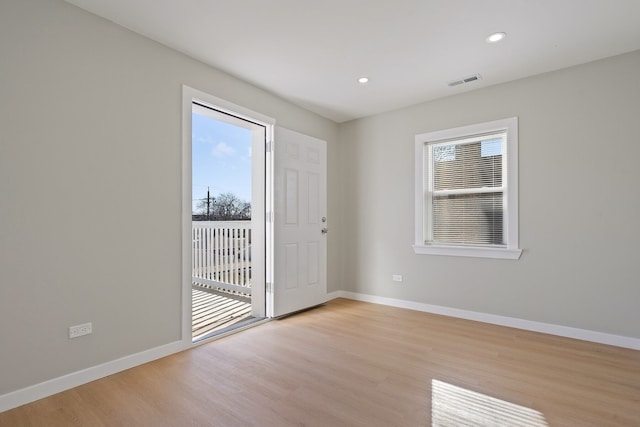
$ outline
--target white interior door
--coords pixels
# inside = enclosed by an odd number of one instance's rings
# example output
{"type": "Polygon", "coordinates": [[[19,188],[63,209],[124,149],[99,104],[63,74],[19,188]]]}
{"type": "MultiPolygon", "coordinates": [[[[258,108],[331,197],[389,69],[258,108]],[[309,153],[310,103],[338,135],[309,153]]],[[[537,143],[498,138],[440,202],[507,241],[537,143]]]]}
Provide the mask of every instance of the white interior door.
{"type": "Polygon", "coordinates": [[[276,126],[273,151],[274,159],[274,214],[273,219],[274,231],[273,316],[277,317],[326,302],[327,287],[326,282],[327,234],[328,226],[326,215],[326,142],[321,140],[276,126]]]}

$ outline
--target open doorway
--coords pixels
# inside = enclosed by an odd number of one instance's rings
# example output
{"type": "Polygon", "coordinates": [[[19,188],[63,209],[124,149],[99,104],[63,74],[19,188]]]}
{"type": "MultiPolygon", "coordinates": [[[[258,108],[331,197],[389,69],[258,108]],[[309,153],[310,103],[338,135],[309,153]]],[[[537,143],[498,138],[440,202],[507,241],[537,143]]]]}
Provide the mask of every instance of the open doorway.
{"type": "Polygon", "coordinates": [[[234,114],[194,100],[192,104],[191,123],[192,198],[191,211],[191,334],[193,343],[251,323],[265,317],[265,270],[264,203],[265,175],[264,154],[267,134],[265,126],[234,114]]]}
{"type": "MultiPolygon", "coordinates": [[[[243,329],[247,322],[254,324],[261,319],[278,317],[321,304],[326,301],[327,235],[328,227],[326,196],[326,141],[276,126],[274,119],[183,85],[182,219],[182,340],[185,344],[243,329]],[[192,159],[200,155],[193,142],[197,137],[209,142],[207,156],[224,157],[233,153],[250,154],[250,212],[250,229],[242,228],[241,217],[232,218],[224,231],[213,231],[213,225],[205,227],[204,223],[218,220],[214,198],[233,199],[241,212],[243,207],[242,190],[232,198],[224,195],[235,190],[227,183],[233,172],[227,172],[222,181],[200,179],[192,173],[192,159]],[[221,296],[235,301],[235,312],[214,319],[214,327],[207,331],[194,331],[195,317],[208,311],[195,305],[194,293],[204,302],[211,295],[221,296]],[[193,125],[197,115],[214,121],[216,126],[229,125],[240,134],[250,132],[251,150],[245,145],[235,145],[228,139],[198,134],[193,125]],[[246,307],[240,309],[240,303],[250,304],[251,311],[248,317],[246,307]]],[[[223,166],[233,165],[234,161],[227,159],[223,166]]]]}

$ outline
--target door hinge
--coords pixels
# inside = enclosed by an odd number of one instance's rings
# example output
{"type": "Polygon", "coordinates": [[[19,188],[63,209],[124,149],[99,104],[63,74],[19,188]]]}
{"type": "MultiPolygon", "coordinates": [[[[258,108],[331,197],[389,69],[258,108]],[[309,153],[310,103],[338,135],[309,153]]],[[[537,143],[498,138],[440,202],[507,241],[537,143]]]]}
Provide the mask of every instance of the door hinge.
{"type": "Polygon", "coordinates": [[[266,292],[268,293],[272,293],[273,291],[273,283],[269,282],[266,282],[266,292]]]}
{"type": "Polygon", "coordinates": [[[273,141],[267,141],[266,144],[266,151],[267,153],[271,153],[273,150],[273,141]]]}

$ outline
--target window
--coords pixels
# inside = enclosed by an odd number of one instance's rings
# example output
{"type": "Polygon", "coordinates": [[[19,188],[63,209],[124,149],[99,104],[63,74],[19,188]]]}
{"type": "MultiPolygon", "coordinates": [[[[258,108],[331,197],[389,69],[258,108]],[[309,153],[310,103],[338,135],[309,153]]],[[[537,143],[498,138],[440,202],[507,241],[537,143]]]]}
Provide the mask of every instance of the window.
{"type": "Polygon", "coordinates": [[[461,256],[519,259],[521,251],[518,247],[517,117],[496,121],[417,135],[415,140],[416,148],[416,228],[414,249],[416,253],[461,256]]]}

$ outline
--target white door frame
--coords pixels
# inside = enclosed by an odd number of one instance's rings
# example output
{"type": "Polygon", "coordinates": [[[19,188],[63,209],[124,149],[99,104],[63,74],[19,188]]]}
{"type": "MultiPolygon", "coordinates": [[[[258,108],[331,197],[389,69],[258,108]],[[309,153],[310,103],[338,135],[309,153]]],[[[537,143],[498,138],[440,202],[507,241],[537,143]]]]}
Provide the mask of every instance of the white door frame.
{"type": "Polygon", "coordinates": [[[252,236],[265,236],[265,244],[252,247],[252,262],[256,267],[252,272],[253,283],[252,304],[256,298],[254,307],[263,307],[253,315],[268,316],[265,285],[272,272],[272,251],[266,248],[272,246],[273,225],[268,213],[272,212],[273,178],[273,157],[267,152],[273,141],[275,119],[269,117],[187,86],[183,84],[182,109],[182,259],[182,315],[181,340],[186,347],[195,345],[192,341],[192,294],[191,287],[192,273],[191,268],[192,246],[191,238],[192,204],[192,106],[194,102],[265,127],[266,147],[261,150],[253,150],[252,155],[256,161],[265,167],[258,171],[252,170],[252,218],[258,219],[252,225],[252,236]]]}

